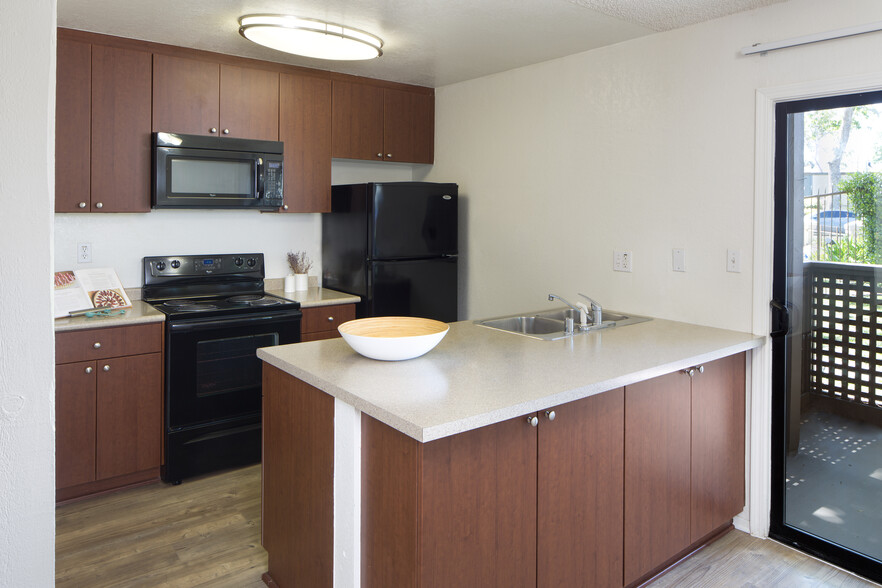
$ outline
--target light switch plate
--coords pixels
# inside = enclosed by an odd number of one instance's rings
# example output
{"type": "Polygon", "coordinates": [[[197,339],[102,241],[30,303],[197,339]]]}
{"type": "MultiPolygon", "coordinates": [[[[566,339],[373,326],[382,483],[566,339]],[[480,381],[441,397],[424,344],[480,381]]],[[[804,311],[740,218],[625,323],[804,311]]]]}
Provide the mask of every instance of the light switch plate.
{"type": "Polygon", "coordinates": [[[740,250],[734,249],[728,249],[727,252],[727,272],[740,273],[741,269],[740,250]]]}
{"type": "Polygon", "coordinates": [[[681,248],[674,248],[672,251],[672,267],[673,271],[682,272],[686,272],[685,254],[685,250],[681,248]]]}
{"type": "Polygon", "coordinates": [[[627,272],[632,272],[632,252],[630,251],[614,250],[614,260],[613,267],[614,271],[627,272]]]}

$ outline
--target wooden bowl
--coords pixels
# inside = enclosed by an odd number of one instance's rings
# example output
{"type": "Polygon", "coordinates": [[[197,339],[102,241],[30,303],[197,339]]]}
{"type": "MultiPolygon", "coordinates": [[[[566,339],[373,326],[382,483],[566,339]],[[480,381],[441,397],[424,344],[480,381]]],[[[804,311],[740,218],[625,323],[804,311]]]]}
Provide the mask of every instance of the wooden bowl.
{"type": "Polygon", "coordinates": [[[415,358],[423,355],[435,347],[444,337],[449,329],[448,324],[435,320],[412,317],[373,317],[349,321],[340,325],[338,329],[344,340],[359,354],[372,359],[388,361],[397,361],[415,358]]]}

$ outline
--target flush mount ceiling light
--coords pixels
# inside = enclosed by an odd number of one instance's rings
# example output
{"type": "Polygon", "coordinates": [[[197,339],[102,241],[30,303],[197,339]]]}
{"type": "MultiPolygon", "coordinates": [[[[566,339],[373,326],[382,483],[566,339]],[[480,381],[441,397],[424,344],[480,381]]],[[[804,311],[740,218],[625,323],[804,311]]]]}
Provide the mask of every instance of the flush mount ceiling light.
{"type": "Polygon", "coordinates": [[[332,60],[364,60],[379,57],[382,53],[383,42],[380,38],[360,30],[318,20],[282,15],[247,15],[239,18],[240,34],[251,41],[279,51],[309,57],[332,60]]]}

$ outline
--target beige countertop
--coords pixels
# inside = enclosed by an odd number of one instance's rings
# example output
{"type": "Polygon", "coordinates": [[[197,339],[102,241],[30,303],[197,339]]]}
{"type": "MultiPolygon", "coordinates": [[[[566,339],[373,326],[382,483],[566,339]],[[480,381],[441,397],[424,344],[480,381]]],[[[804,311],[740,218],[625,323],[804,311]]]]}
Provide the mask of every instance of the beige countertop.
{"type": "Polygon", "coordinates": [[[341,304],[356,303],[360,301],[360,297],[358,296],[318,287],[311,287],[306,291],[286,292],[281,288],[275,289],[271,289],[272,283],[267,286],[266,292],[273,295],[290,300],[300,302],[301,308],[305,308],[325,306],[341,304]]]}
{"type": "Polygon", "coordinates": [[[764,338],[750,334],[658,319],[647,322],[582,334],[556,341],[544,341],[482,327],[470,321],[453,322],[446,337],[430,353],[412,360],[397,362],[376,361],[358,355],[341,339],[337,339],[258,349],[258,357],[423,443],[541,410],[761,346],[764,338]]]}
{"type": "Polygon", "coordinates": [[[99,316],[89,317],[81,316],[69,318],[55,318],[55,332],[69,331],[96,328],[126,326],[145,323],[158,322],[164,322],[165,315],[148,304],[140,300],[132,300],[132,308],[126,309],[126,313],[109,316],[99,316]]]}

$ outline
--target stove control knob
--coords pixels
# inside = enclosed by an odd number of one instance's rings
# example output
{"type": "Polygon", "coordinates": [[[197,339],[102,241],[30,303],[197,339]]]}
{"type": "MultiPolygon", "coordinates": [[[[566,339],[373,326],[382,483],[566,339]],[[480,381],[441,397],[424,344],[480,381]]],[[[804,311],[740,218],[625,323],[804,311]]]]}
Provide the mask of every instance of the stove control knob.
{"type": "Polygon", "coordinates": [[[166,267],[166,265],[164,261],[159,261],[155,264],[156,270],[161,271],[163,271],[166,267]]]}
{"type": "Polygon", "coordinates": [[[234,264],[237,266],[242,266],[244,262],[243,258],[240,257],[236,257],[234,260],[234,264]]]}
{"type": "Polygon", "coordinates": [[[254,258],[249,258],[247,261],[247,265],[250,267],[254,267],[256,264],[256,259],[254,258]]]}
{"type": "Polygon", "coordinates": [[[176,259],[171,261],[171,267],[175,269],[179,268],[181,264],[182,263],[178,260],[176,259]]]}

